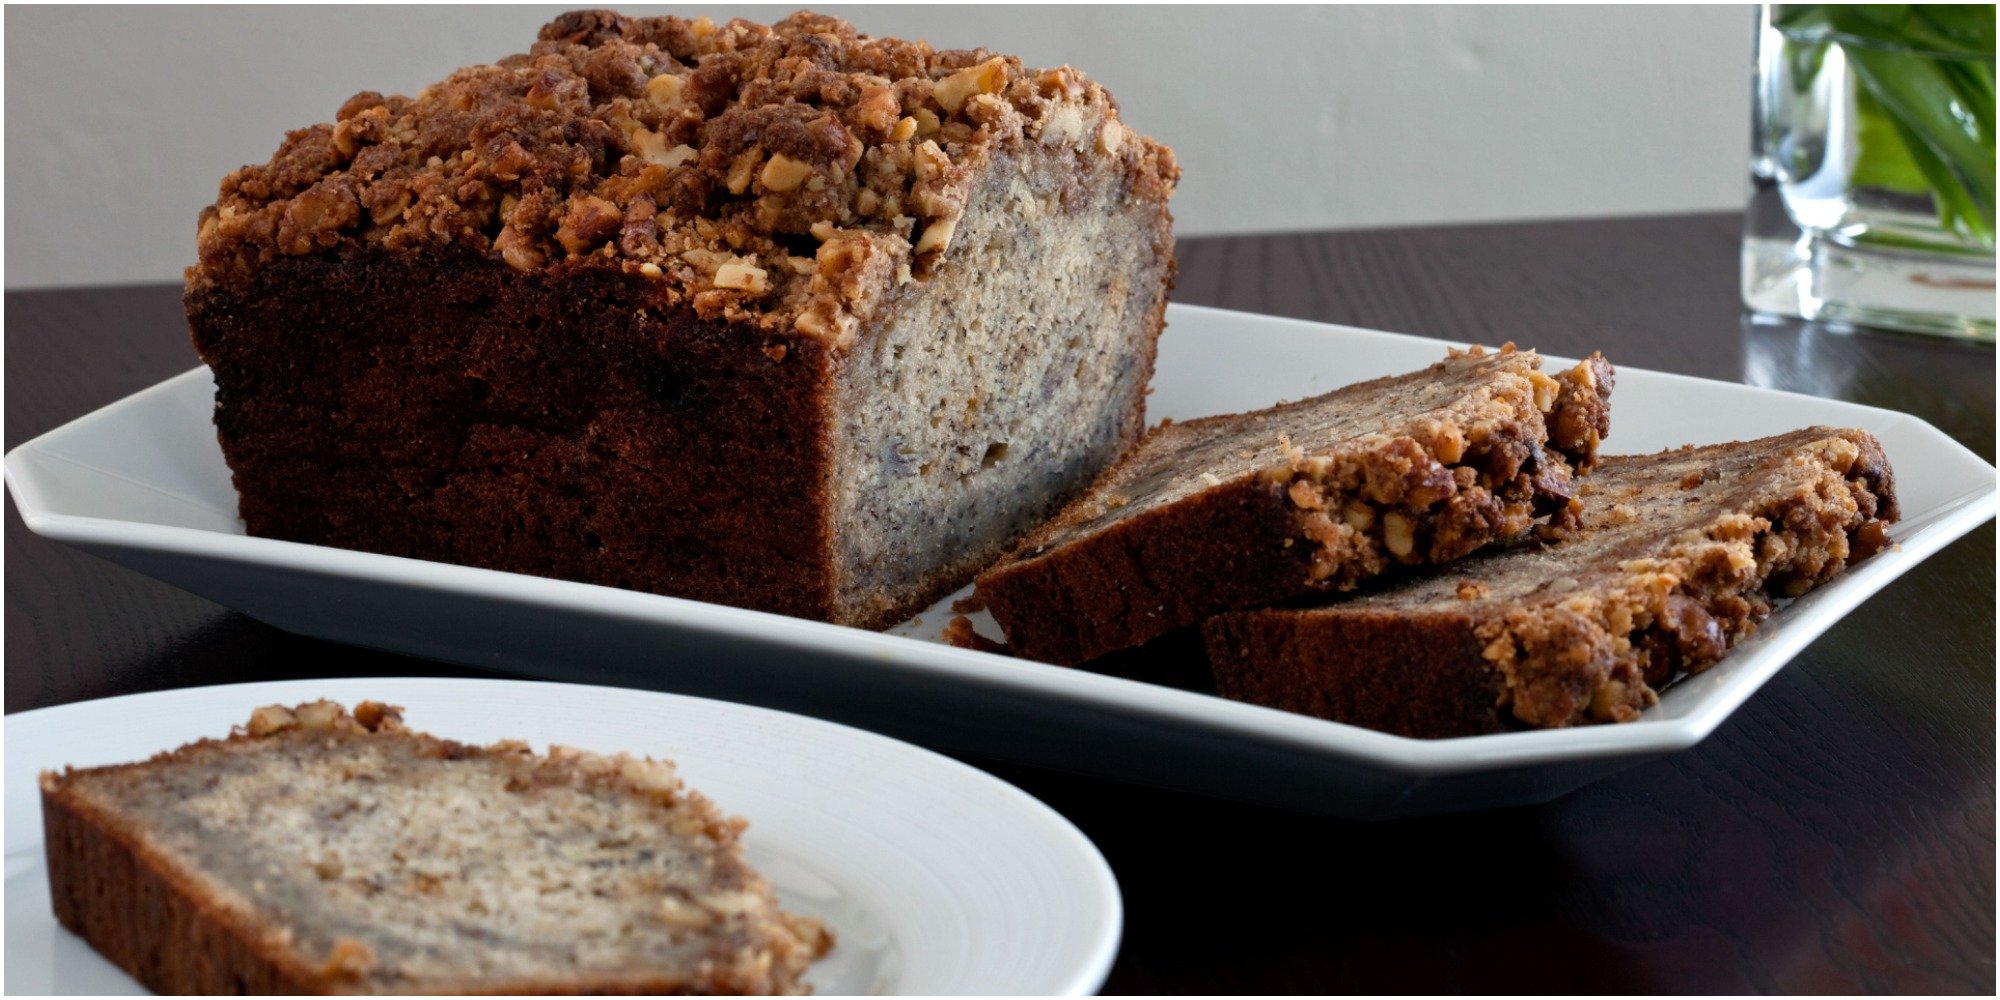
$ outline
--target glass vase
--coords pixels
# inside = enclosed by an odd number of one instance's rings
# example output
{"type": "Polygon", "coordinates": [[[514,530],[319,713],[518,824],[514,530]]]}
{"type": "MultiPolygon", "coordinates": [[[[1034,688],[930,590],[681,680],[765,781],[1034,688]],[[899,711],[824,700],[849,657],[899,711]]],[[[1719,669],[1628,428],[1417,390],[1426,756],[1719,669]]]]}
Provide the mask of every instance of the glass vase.
{"type": "Polygon", "coordinates": [[[1995,332],[1993,4],[1950,12],[1923,5],[1828,6],[1767,4],[1759,8],[1753,113],[1752,192],[1743,252],[1743,297],[1752,310],[1991,341],[1995,332]]]}

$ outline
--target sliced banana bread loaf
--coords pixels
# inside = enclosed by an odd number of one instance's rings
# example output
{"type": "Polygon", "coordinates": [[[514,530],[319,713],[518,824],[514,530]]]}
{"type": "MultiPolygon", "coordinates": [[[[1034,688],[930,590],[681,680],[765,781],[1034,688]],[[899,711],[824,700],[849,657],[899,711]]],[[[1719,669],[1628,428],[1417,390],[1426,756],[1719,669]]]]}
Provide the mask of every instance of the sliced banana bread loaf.
{"type": "Polygon", "coordinates": [[[1245,611],[1216,616],[1203,626],[1218,692],[1229,697],[1411,736],[1442,737],[1516,728],[1628,721],[1657,701],[1656,689],[1679,673],[1708,667],[1770,611],[1775,599],[1799,596],[1888,543],[1885,528],[1898,514],[1891,468],[1878,443],[1864,431],[1813,428],[1776,437],[1640,456],[1609,457],[1582,484],[1580,524],[1503,552],[1475,557],[1409,581],[1323,607],[1245,611]]]}
{"type": "Polygon", "coordinates": [[[1004,631],[1015,656],[1073,665],[1228,610],[1266,605],[1317,592],[1345,590],[1396,565],[1445,562],[1525,531],[1538,512],[1561,511],[1571,496],[1572,463],[1587,467],[1608,427],[1612,367],[1597,355],[1555,378],[1540,373],[1538,355],[1509,347],[1493,354],[1474,349],[1417,372],[1363,383],[1262,411],[1166,424],[1154,431],[1078,500],[977,580],[977,592],[1004,631]]]}
{"type": "Polygon", "coordinates": [[[797,993],[802,972],[833,943],[818,921],[779,911],[770,884],[744,862],[738,838],[743,825],[684,787],[669,763],[553,749],[543,757],[518,742],[475,748],[407,731],[393,708],[365,702],[351,713],[326,701],[260,709],[229,739],[200,741],[142,763],[42,775],[48,865],[57,919],[142,983],[160,993],[797,993]]]}
{"type": "Polygon", "coordinates": [[[186,306],[195,344],[218,382],[216,422],[251,534],[592,582],[864,626],[888,626],[960,584],[1069,499],[1137,438],[1174,263],[1168,198],[1179,174],[1170,151],[1124,126],[1108,93],[1073,68],[1029,69],[1012,57],[862,36],[842,20],[800,13],[772,26],[581,11],[550,22],[528,53],[460,71],[411,97],[358,94],[328,123],[292,132],[270,162],[231,173],[199,224],[200,263],[186,274],[186,306]]]}

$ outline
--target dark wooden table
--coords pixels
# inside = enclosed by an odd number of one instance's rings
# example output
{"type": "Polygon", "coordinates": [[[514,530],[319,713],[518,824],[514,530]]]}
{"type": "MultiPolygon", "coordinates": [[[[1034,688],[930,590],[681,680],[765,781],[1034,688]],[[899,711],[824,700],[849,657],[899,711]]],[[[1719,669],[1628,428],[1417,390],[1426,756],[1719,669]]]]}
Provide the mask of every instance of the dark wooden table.
{"type": "MultiPolygon", "coordinates": [[[[1128,929],[1107,992],[1993,992],[1995,985],[1995,537],[1989,524],[1892,585],[1814,645],[1699,747],[1631,770],[1545,806],[1388,824],[1353,825],[1006,764],[978,762],[1071,816],[1105,852],[1125,889],[1128,929]]],[[[1993,459],[1996,360],[1991,349],[1900,336],[1745,321],[1736,298],[1738,222],[1734,214],[1185,240],[1177,300],[1571,354],[1600,347],[1619,364],[1764,384],[1911,411],[1993,459]]],[[[311,676],[471,674],[459,668],[299,638],[27,533],[9,501],[6,542],[6,712],[175,686],[311,676]]],[[[175,286],[132,286],[6,294],[6,447],[192,366],[175,286]]]]}

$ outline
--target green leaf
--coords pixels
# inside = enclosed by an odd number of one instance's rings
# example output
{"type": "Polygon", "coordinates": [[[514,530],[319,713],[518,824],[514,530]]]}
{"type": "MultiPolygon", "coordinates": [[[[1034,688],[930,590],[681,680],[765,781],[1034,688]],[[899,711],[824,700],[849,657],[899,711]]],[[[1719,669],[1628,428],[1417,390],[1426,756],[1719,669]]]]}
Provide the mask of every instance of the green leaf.
{"type": "Polygon", "coordinates": [[[1973,113],[1982,135],[1990,137],[1995,134],[1995,95],[1994,68],[1991,64],[1966,60],[1942,60],[1938,63],[1941,69],[1953,78],[1953,83],[1967,109],[1973,113]]]}
{"type": "Polygon", "coordinates": [[[1850,181],[1857,186],[1879,188],[1919,195],[1927,193],[1931,186],[1930,178],[1914,160],[1895,122],[1864,89],[1856,92],[1857,116],[1856,142],[1858,153],[1850,181]]]}
{"type": "Polygon", "coordinates": [[[1957,44],[1963,52],[1991,60],[1995,54],[1996,32],[1995,6],[1991,4],[1921,4],[1912,6],[1913,14],[1933,31],[1957,44]]]}
{"type": "MultiPolygon", "coordinates": [[[[1992,240],[1995,194],[1995,152],[1993,131],[1980,125],[1981,114],[1967,106],[1977,95],[1962,93],[1955,77],[1941,69],[1938,60],[1911,55],[1886,53],[1857,46],[1846,46],[1846,57],[1860,84],[1895,123],[1917,167],[1925,172],[1942,209],[1949,202],[1956,216],[1989,246],[1992,240]]],[[[1990,121],[1993,112],[1987,107],[1983,116],[1990,121]]]]}
{"type": "Polygon", "coordinates": [[[1977,21],[1983,15],[1990,36],[1994,7],[1990,5],[1969,5],[1953,10],[1947,5],[1825,5],[1825,19],[1841,42],[1858,42],[1889,50],[1913,49],[1934,53],[1992,58],[1993,45],[1975,46],[1981,31],[1977,21]]]}
{"type": "Polygon", "coordinates": [[[1963,238],[1975,241],[1989,248],[1993,246],[1995,238],[1993,217],[1990,207],[1982,210],[1975,197],[1960,184],[1955,174],[1918,140],[1904,131],[1900,123],[1894,123],[1899,133],[1903,133],[1905,149],[1919,170],[1931,180],[1929,187],[1942,228],[1963,238]]]}

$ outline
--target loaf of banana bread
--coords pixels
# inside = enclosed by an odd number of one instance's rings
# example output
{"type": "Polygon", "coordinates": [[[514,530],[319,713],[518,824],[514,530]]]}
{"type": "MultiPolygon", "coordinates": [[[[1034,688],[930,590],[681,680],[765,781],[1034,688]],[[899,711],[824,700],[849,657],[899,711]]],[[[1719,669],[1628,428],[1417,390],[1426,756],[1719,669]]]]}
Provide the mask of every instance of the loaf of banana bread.
{"type": "Polygon", "coordinates": [[[160,993],[798,993],[805,968],[832,946],[831,935],[818,921],[780,911],[768,881],[744,863],[738,837],[743,825],[682,785],[670,763],[554,749],[545,757],[516,742],[476,748],[408,731],[393,707],[363,702],[352,711],[325,701],[260,709],[228,739],[199,741],[141,763],[42,775],[47,862],[57,919],[142,983],[160,993]]]}
{"type": "Polygon", "coordinates": [[[1174,265],[1168,198],[1179,174],[1170,150],[1128,129],[1107,92],[1072,68],[1029,69],[1012,57],[859,35],[847,22],[801,12],[773,26],[582,11],[548,23],[528,53],[460,71],[411,97],[356,94],[329,123],[291,132],[270,162],[233,172],[199,222],[199,264],[187,271],[185,303],[195,345],[217,380],[216,422],[248,531],[256,535],[592,582],[870,627],[890,625],[960,584],[1060,506],[1137,438],[1174,265]]]}
{"type": "Polygon", "coordinates": [[[1639,456],[1608,457],[1581,485],[1580,520],[1505,551],[1479,556],[1346,600],[1318,607],[1243,611],[1217,616],[1203,626],[1217,691],[1228,697],[1410,736],[1443,737],[1521,728],[1629,721],[1658,700],[1656,690],[1681,672],[1703,670],[1755,627],[1779,599],[1799,596],[1889,543],[1886,528],[1898,515],[1892,470],[1876,439],[1862,431],[1813,428],[1775,437],[1639,456]]]}
{"type": "Polygon", "coordinates": [[[1587,468],[1608,428],[1613,369],[1598,355],[1553,378],[1541,372],[1537,354],[1508,347],[1493,353],[1472,349],[1418,372],[1366,382],[1262,411],[1167,424],[1153,432],[1068,508],[977,579],[977,592],[1020,657],[1073,665],[1222,613],[1352,587],[1395,566],[1447,562],[1525,531],[1538,514],[1562,512],[1572,495],[1572,467],[1587,468]]]}

